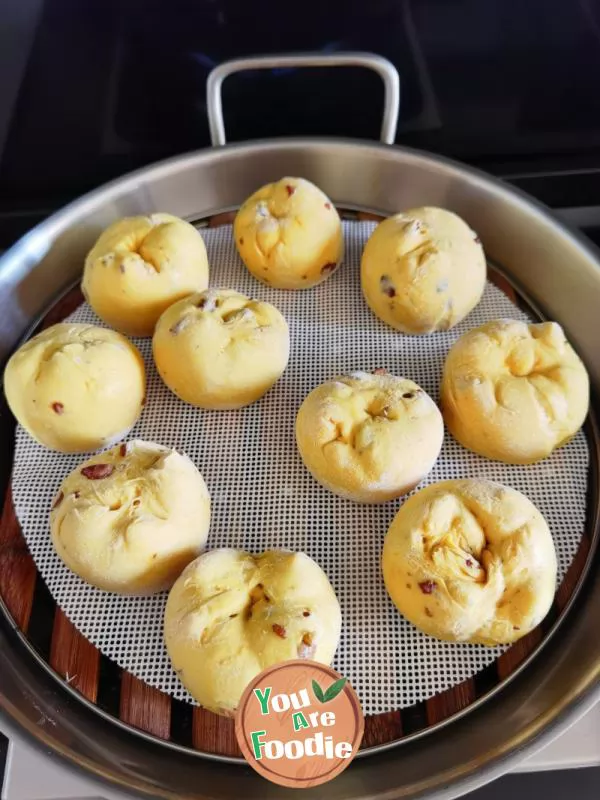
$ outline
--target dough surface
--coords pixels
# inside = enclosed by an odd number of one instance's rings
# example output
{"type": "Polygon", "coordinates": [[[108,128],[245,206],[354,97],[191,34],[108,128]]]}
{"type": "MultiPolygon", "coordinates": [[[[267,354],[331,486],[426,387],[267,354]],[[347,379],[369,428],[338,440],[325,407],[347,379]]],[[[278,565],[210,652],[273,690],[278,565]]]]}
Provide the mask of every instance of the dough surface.
{"type": "Polygon", "coordinates": [[[511,320],[500,320],[487,323],[464,334],[451,348],[445,363],[441,388],[441,403],[445,422],[450,432],[464,447],[488,458],[515,464],[531,463],[546,457],[574,436],[584,422],[589,406],[589,380],[585,367],[566,339],[562,328],[555,322],[532,324],[511,320]]]}
{"type": "Polygon", "coordinates": [[[87,452],[109,445],[125,436],[138,419],[145,401],[145,370],[143,360],[137,348],[118,332],[85,324],[61,323],[50,327],[35,336],[16,351],[8,362],[4,375],[4,386],[8,404],[18,421],[34,439],[49,448],[64,452],[87,452]]]}
{"type": "Polygon", "coordinates": [[[284,551],[268,551],[256,557],[239,550],[224,548],[206,552],[188,566],[172,588],[167,601],[164,623],[165,643],[174,668],[185,687],[202,706],[222,715],[233,715],[247,683],[268,666],[287,660],[303,658],[330,664],[338,644],[341,627],[341,615],[338,601],[326,575],[314,561],[304,554],[284,551]]]}
{"type": "Polygon", "coordinates": [[[329,490],[348,499],[364,503],[384,502],[403,495],[419,483],[432,468],[439,454],[443,438],[443,424],[441,414],[432,399],[414,382],[388,374],[355,373],[320,385],[306,397],[297,415],[296,438],[299,451],[304,463],[315,479],[329,490]]]}
{"type": "Polygon", "coordinates": [[[96,314],[111,327],[131,336],[151,336],[158,318],[172,303],[191,293],[204,290],[208,285],[209,268],[204,242],[198,231],[190,224],[169,214],[154,213],[146,216],[124,218],[110,225],[100,236],[86,258],[82,286],[83,293],[96,314]]]}
{"type": "Polygon", "coordinates": [[[281,376],[287,365],[290,349],[288,326],[280,312],[271,304],[249,298],[235,291],[222,289],[192,295],[171,306],[159,319],[153,340],[153,350],[156,366],[164,382],[181,399],[193,405],[210,409],[233,409],[248,405],[263,396],[281,376]]]}
{"type": "Polygon", "coordinates": [[[409,334],[424,334],[451,328],[461,321],[478,303],[484,291],[486,279],[486,262],[483,249],[476,235],[462,219],[450,211],[433,207],[422,207],[400,213],[381,222],[368,240],[361,261],[361,281],[364,296],[371,310],[383,321],[392,327],[409,334]]]}
{"type": "Polygon", "coordinates": [[[88,583],[106,591],[131,595],[148,595],[170,588],[182,571],[201,551],[206,543],[210,522],[210,497],[202,476],[188,457],[156,444],[134,439],[97,455],[79,466],[64,480],[54,501],[50,519],[52,540],[57,553],[66,566],[88,583]]]}
{"type": "Polygon", "coordinates": [[[511,643],[526,635],[543,620],[552,604],[556,587],[557,565],[553,540],[544,518],[531,502],[518,491],[487,480],[470,479],[445,481],[427,486],[409,498],[396,515],[385,538],[382,559],[383,576],[387,590],[399,611],[412,623],[426,633],[439,639],[493,645],[511,643]]]}
{"type": "Polygon", "coordinates": [[[234,220],[234,236],[239,255],[251,273],[262,282],[279,289],[305,289],[316,285],[327,279],[335,270],[343,258],[343,236],[340,218],[332,202],[317,186],[301,178],[285,177],[275,183],[265,185],[244,202],[234,220]]]}

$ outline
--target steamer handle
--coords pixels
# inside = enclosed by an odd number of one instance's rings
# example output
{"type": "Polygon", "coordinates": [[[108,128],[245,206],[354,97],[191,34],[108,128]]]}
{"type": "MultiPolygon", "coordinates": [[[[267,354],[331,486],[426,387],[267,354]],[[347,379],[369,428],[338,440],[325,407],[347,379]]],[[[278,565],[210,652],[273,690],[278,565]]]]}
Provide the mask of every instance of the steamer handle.
{"type": "Polygon", "coordinates": [[[301,54],[260,56],[235,59],[224,62],[211,71],[207,80],[207,109],[211,142],[213,146],[221,146],[226,144],[221,91],[222,83],[228,76],[242,71],[261,69],[277,69],[295,67],[336,67],[341,66],[362,67],[376,72],[381,78],[384,84],[384,105],[380,136],[382,143],[394,144],[397,127],[400,103],[400,79],[397,70],[390,61],[378,55],[364,52],[345,52],[330,54],[301,54]]]}

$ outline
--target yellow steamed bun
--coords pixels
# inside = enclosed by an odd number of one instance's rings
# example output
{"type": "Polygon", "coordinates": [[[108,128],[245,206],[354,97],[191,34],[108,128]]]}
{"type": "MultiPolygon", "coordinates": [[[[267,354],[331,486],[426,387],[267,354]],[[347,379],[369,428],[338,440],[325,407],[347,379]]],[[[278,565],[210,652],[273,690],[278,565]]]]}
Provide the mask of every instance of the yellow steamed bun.
{"type": "Polygon", "coordinates": [[[122,444],[95,456],[77,467],[62,483],[51,512],[51,535],[55,550],[66,566],[90,584],[106,591],[132,595],[151,594],[170,588],[183,569],[201,552],[207,539],[210,521],[210,497],[202,476],[188,457],[156,444],[136,440],[122,444]]]}
{"type": "Polygon", "coordinates": [[[176,217],[161,212],[145,216],[125,218],[112,224],[103,232],[86,258],[82,286],[83,293],[97,315],[110,326],[131,336],[150,336],[161,313],[174,302],[191,293],[204,290],[208,285],[209,270],[206,250],[202,237],[192,225],[176,217]]]}
{"type": "Polygon", "coordinates": [[[410,497],[402,506],[393,521],[385,538],[382,559],[383,576],[387,590],[398,609],[408,620],[427,634],[444,640],[492,645],[511,643],[526,635],[543,620],[550,608],[555,594],[557,567],[554,545],[546,521],[532,503],[518,491],[490,481],[472,479],[446,481],[430,485],[410,497]]]}
{"type": "Polygon", "coordinates": [[[249,298],[235,291],[222,289],[189,296],[170,307],[159,319],[153,340],[153,352],[157,368],[166,385],[181,399],[196,406],[212,409],[234,409],[250,404],[266,393],[279,378],[285,369],[289,356],[289,335],[287,323],[278,310],[270,304],[249,298]]]}
{"type": "Polygon", "coordinates": [[[343,236],[340,218],[333,204],[323,192],[309,181],[299,178],[285,177],[277,182],[264,186],[247,199],[240,209],[234,221],[235,243],[241,258],[251,273],[262,282],[279,289],[305,289],[320,283],[332,274],[343,258],[343,236]]]}
{"type": "Polygon", "coordinates": [[[384,502],[403,495],[420,482],[433,466],[439,454],[443,438],[443,424],[441,415],[435,403],[418,385],[409,380],[391,375],[357,372],[320,385],[306,397],[297,415],[296,436],[299,452],[306,466],[316,480],[332,492],[357,502],[370,503],[384,502]]]}
{"type": "Polygon", "coordinates": [[[140,352],[125,337],[111,330],[86,324],[62,323],[50,327],[32,338],[14,353],[7,365],[4,376],[4,386],[8,404],[18,421],[34,439],[49,448],[65,452],[85,452],[109,445],[125,436],[138,419],[145,401],[145,368],[140,352]]]}
{"type": "Polygon", "coordinates": [[[217,549],[206,553],[190,564],[176,582],[168,597],[164,621],[165,643],[174,668],[185,687],[201,705],[219,714],[233,715],[246,685],[266,667],[286,660],[305,658],[327,664],[331,662],[340,638],[341,618],[338,600],[325,574],[317,564],[305,554],[271,550],[257,557],[235,549],[217,549]]]}
{"type": "Polygon", "coordinates": [[[424,207],[403,212],[385,220],[374,230],[365,247],[361,262],[361,280],[364,296],[370,308],[379,318],[392,327],[409,334],[424,334],[451,328],[458,323],[477,305],[484,291],[486,279],[486,262],[483,249],[476,235],[461,218],[449,211],[433,207],[424,207]]]}
{"type": "Polygon", "coordinates": [[[511,320],[501,320],[487,323],[464,334],[452,347],[445,362],[441,390],[441,401],[444,418],[450,433],[465,447],[485,457],[515,464],[525,464],[545,458],[556,448],[568,441],[580,428],[587,414],[589,402],[589,381],[585,367],[567,341],[561,326],[553,322],[532,324],[511,320]]]}

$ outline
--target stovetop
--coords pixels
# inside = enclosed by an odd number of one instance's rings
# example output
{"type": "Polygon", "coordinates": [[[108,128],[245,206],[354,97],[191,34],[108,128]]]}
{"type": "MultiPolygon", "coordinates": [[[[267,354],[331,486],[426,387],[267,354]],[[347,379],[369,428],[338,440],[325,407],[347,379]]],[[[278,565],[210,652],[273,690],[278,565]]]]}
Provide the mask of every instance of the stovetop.
{"type": "MultiPolygon", "coordinates": [[[[396,143],[433,151],[474,165],[513,181],[554,208],[598,204],[600,168],[600,5],[592,0],[530,0],[517,6],[504,0],[362,0],[305,0],[299,8],[276,0],[252,3],[230,0],[2,0],[0,16],[0,247],[4,247],[57,207],[118,175],[173,154],[208,146],[205,83],[211,68],[227,58],[273,52],[367,50],[389,58],[401,75],[401,105],[396,143]]],[[[229,78],[224,85],[225,123],[232,141],[288,135],[342,136],[373,139],[378,133],[383,91],[377,77],[361,69],[254,71],[229,78]]]]}

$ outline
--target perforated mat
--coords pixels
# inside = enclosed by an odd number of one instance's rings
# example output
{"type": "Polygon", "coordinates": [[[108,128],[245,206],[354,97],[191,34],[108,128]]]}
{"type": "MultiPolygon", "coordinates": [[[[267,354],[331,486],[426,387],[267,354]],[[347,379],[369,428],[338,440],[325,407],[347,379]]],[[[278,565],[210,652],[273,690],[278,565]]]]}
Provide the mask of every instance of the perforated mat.
{"type": "MultiPolygon", "coordinates": [[[[362,299],[359,277],[360,254],[375,223],[345,221],[346,261],[327,282],[310,291],[280,292],[257,283],[244,268],[235,251],[230,226],[203,230],[211,267],[211,286],[232,288],[275,304],[289,321],[292,347],[289,365],[281,380],[264,398],[249,408],[228,412],[209,412],[184,405],[163,385],[152,363],[150,339],[135,341],[145,358],[148,376],[147,406],[129,438],[152,440],[188,453],[203,474],[212,496],[213,512],[208,547],[231,546],[258,552],[271,547],[304,551],[318,562],[329,576],[342,606],[343,628],[334,666],[351,681],[367,714],[408,707],[468,678],[496,659],[503,649],[439,642],[419,632],[400,616],[386,594],[380,571],[380,557],[385,532],[402,501],[376,506],[357,505],[330,494],[311,478],[297,454],[294,436],[295,415],[305,395],[320,382],[351,371],[384,367],[394,374],[409,377],[437,399],[443,361],[450,346],[465,330],[496,318],[528,319],[500,290],[488,282],[481,304],[454,330],[423,337],[400,336],[375,318],[362,299]]],[[[167,595],[129,599],[91,588],[65,568],[51,547],[48,519],[50,503],[63,477],[84,458],[53,453],[38,445],[19,427],[17,431],[13,486],[16,511],[33,558],[55,600],[78,629],[107,656],[144,681],[176,697],[193,702],[172,671],[162,640],[162,618],[167,595]]],[[[547,518],[557,547],[560,582],[576,552],[583,532],[589,452],[583,432],[541,464],[523,467],[494,463],[465,451],[447,433],[441,455],[426,483],[458,477],[483,477],[502,482],[525,493],[547,518]]],[[[74,321],[101,324],[86,304],[68,318],[74,321]]]]}

